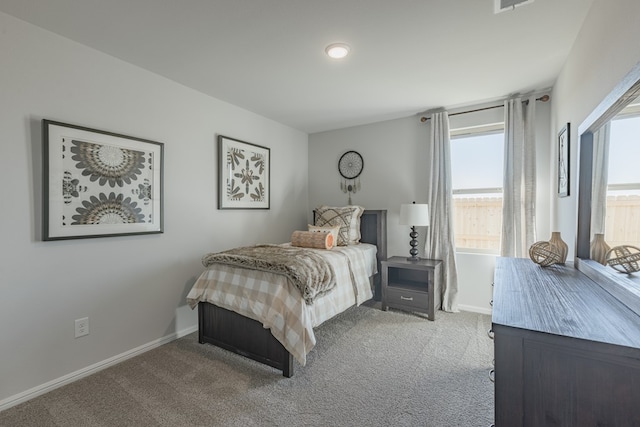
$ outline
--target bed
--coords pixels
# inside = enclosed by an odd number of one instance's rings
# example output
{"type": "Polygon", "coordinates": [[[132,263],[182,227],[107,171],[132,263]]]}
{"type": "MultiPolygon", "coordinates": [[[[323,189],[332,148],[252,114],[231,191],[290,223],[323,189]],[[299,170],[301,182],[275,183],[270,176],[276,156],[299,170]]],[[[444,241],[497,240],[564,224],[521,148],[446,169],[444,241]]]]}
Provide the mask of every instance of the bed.
{"type": "Polygon", "coordinates": [[[329,251],[316,250],[324,253],[335,271],[336,285],[331,291],[316,297],[312,304],[307,304],[301,292],[292,288],[291,280],[282,275],[227,265],[214,264],[209,266],[196,281],[187,298],[190,305],[198,308],[199,332],[199,342],[214,345],[280,370],[285,377],[292,377],[294,357],[304,367],[307,352],[316,344],[313,329],[344,310],[372,298],[380,299],[380,262],[386,258],[386,210],[364,210],[359,222],[360,245],[337,246],[329,251]],[[353,270],[357,264],[359,269],[369,272],[368,278],[357,280],[353,270]]]}

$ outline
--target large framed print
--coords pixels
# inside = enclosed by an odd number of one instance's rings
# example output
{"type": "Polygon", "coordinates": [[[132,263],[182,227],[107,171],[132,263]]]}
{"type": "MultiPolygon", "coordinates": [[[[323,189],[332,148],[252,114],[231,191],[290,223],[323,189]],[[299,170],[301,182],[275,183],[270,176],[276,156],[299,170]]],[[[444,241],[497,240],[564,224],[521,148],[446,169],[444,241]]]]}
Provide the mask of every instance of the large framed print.
{"type": "Polygon", "coordinates": [[[94,129],[47,120],[43,120],[43,240],[54,240],[103,237],[163,232],[163,144],[147,140],[94,129]]]}
{"type": "Polygon", "coordinates": [[[270,149],[265,147],[220,135],[218,135],[219,180],[218,203],[218,209],[270,209],[270,149]]]}
{"type": "Polygon", "coordinates": [[[565,197],[569,196],[570,190],[570,123],[567,123],[565,127],[558,133],[558,173],[557,177],[558,181],[558,186],[557,191],[559,197],[565,197]]]}

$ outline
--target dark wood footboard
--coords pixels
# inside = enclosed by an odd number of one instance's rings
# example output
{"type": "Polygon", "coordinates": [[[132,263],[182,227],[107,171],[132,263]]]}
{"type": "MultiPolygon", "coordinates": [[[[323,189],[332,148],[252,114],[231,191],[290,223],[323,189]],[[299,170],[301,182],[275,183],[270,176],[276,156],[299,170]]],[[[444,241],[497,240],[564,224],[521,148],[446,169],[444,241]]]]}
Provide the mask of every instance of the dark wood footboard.
{"type": "Polygon", "coordinates": [[[201,301],[198,305],[199,327],[199,342],[212,344],[225,349],[281,370],[284,377],[291,377],[293,373],[293,357],[276,338],[274,338],[269,329],[265,329],[261,323],[229,310],[201,301]]]}

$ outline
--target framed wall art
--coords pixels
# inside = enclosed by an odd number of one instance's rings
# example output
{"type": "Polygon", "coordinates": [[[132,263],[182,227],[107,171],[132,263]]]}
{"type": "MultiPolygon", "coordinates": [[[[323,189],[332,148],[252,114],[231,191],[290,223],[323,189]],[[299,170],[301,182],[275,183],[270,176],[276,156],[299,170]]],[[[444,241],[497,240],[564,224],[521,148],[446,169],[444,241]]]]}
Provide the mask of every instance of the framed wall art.
{"type": "Polygon", "coordinates": [[[43,119],[43,240],[54,240],[103,237],[163,232],[163,143],[43,119]]]}
{"type": "Polygon", "coordinates": [[[257,145],[224,136],[218,135],[219,182],[218,203],[218,209],[270,209],[270,149],[257,145]]]}
{"type": "Polygon", "coordinates": [[[570,190],[570,123],[567,123],[558,134],[558,162],[557,169],[558,197],[565,197],[569,196],[570,190]]]}

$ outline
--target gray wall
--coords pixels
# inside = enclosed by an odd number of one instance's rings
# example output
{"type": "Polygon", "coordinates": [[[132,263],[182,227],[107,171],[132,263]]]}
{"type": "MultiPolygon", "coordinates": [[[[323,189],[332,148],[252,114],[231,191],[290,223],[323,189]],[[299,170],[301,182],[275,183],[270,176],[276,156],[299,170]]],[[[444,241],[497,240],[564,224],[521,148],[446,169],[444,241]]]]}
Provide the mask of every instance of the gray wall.
{"type": "Polygon", "coordinates": [[[0,184],[2,199],[0,227],[0,390],[0,410],[6,407],[99,366],[196,329],[197,314],[186,305],[184,296],[203,268],[200,261],[203,254],[245,244],[288,241],[292,230],[306,225],[308,200],[307,177],[308,135],[202,94],[141,69],[0,13],[0,184]],[[41,121],[45,118],[153,140],[165,143],[165,234],[49,242],[41,242],[41,121]],[[259,211],[217,211],[217,133],[271,147],[271,209],[259,211]],[[74,340],[74,319],[90,317],[90,335],[74,340]]]}

